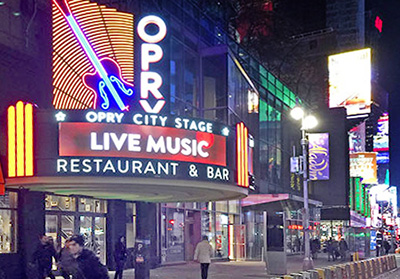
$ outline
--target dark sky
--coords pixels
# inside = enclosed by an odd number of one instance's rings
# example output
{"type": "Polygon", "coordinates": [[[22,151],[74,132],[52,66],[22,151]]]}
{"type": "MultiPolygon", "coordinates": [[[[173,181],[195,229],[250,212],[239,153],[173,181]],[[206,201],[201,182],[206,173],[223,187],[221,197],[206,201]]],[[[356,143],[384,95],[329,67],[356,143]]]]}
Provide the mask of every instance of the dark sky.
{"type": "Polygon", "coordinates": [[[390,119],[389,123],[390,143],[390,184],[398,186],[398,199],[400,202],[400,127],[400,0],[387,1],[381,0],[383,4],[382,6],[383,32],[380,44],[381,54],[378,62],[380,76],[379,80],[381,84],[389,93],[389,113],[390,119]]]}

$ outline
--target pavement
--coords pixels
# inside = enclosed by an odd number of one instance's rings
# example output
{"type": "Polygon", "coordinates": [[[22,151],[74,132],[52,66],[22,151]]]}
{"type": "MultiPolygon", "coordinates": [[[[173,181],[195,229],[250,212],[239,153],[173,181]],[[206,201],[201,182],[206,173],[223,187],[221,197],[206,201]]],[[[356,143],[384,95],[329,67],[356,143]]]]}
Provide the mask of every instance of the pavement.
{"type": "MultiPolygon", "coordinates": [[[[233,261],[229,262],[213,262],[210,266],[208,279],[223,279],[270,278],[274,278],[277,276],[268,275],[265,269],[265,263],[258,261],[233,261]]],[[[189,262],[185,264],[161,266],[161,267],[151,270],[150,275],[150,279],[200,279],[200,268],[198,263],[189,262]]],[[[303,255],[291,255],[287,257],[287,274],[300,271],[302,270],[303,255]]],[[[343,262],[339,261],[332,262],[327,260],[327,254],[319,253],[317,259],[314,259],[314,268],[334,265],[343,262]]],[[[400,279],[400,268],[391,272],[386,273],[375,278],[376,279],[400,279]]],[[[123,279],[134,279],[134,269],[124,270],[123,279]]],[[[110,279],[114,278],[115,273],[111,270],[110,275],[110,279]]],[[[400,257],[397,257],[399,267],[400,257]]],[[[57,277],[57,279],[62,279],[62,277],[57,277]]]]}
{"type": "MultiPolygon", "coordinates": [[[[258,261],[233,261],[229,262],[213,262],[210,266],[208,279],[228,279],[265,278],[273,278],[277,276],[268,275],[265,269],[265,263],[258,261]]],[[[200,268],[198,263],[189,262],[185,264],[164,266],[151,270],[150,277],[152,279],[200,279],[200,268]]],[[[287,263],[288,273],[297,272],[302,270],[303,255],[292,255],[287,257],[287,263]]],[[[327,258],[327,254],[320,253],[317,259],[314,260],[314,267],[322,267],[336,264],[341,262],[340,261],[332,262],[328,262],[327,258]]],[[[123,278],[126,279],[134,279],[134,270],[125,270],[123,278]]],[[[114,272],[110,272],[110,278],[113,278],[114,272]]]]}

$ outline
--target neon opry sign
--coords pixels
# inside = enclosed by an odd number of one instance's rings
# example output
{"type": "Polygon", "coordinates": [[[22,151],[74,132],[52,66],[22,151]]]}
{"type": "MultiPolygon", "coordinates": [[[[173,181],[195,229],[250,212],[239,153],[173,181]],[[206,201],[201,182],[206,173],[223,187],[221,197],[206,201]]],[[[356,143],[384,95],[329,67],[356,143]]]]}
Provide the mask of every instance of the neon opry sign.
{"type": "Polygon", "coordinates": [[[134,86],[133,35],[133,16],[102,5],[81,0],[53,0],[54,5],[53,14],[53,47],[54,51],[53,68],[53,97],[53,103],[56,109],[100,109],[104,110],[115,109],[122,111],[128,111],[133,106],[142,108],[145,113],[160,113],[166,103],[165,96],[162,91],[163,79],[153,66],[162,60],[164,55],[163,50],[159,43],[163,41],[167,33],[166,23],[160,18],[152,15],[143,18],[138,22],[137,33],[142,42],[141,47],[141,56],[140,91],[136,82],[134,86]],[[153,33],[148,32],[149,26],[156,27],[157,32],[153,33]]]}

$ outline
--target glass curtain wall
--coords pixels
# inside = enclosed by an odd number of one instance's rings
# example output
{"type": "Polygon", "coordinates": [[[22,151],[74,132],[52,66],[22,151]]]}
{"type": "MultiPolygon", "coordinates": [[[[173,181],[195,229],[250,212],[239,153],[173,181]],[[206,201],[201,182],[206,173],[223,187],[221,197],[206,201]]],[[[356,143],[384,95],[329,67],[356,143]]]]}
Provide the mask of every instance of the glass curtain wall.
{"type": "Polygon", "coordinates": [[[174,203],[162,204],[162,222],[161,231],[162,263],[173,262],[189,261],[193,260],[194,252],[196,245],[201,241],[202,235],[208,236],[210,243],[214,249],[214,258],[228,258],[235,259],[235,248],[236,242],[233,227],[239,225],[240,207],[239,201],[223,201],[219,202],[193,203],[174,203]]]}
{"type": "Polygon", "coordinates": [[[199,58],[197,54],[186,47],[178,38],[174,37],[171,39],[170,70],[170,109],[172,114],[182,115],[194,117],[199,116],[199,95],[198,91],[199,85],[199,75],[198,71],[199,67],[199,58]]]}

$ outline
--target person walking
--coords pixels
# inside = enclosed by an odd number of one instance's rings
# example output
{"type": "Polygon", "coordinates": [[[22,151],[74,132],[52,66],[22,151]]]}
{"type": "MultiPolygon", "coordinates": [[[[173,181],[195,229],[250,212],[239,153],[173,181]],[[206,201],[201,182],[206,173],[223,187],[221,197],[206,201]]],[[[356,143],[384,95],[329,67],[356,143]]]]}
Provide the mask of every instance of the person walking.
{"type": "Polygon", "coordinates": [[[116,266],[116,271],[114,279],[122,279],[123,277],[123,273],[124,267],[127,257],[127,250],[125,244],[125,237],[121,236],[115,246],[114,254],[114,258],[116,266]]]}
{"type": "Polygon", "coordinates": [[[335,254],[334,253],[333,245],[333,241],[331,237],[327,242],[326,249],[327,249],[328,257],[328,261],[331,261],[331,258],[333,262],[336,258],[335,254]]]}
{"type": "Polygon", "coordinates": [[[66,239],[65,245],[59,252],[57,256],[57,266],[59,267],[61,276],[65,279],[70,279],[74,269],[75,271],[76,269],[76,262],[69,250],[69,247],[70,239],[66,239]]]}
{"type": "Polygon", "coordinates": [[[340,242],[339,243],[339,251],[341,258],[342,261],[345,261],[346,260],[346,256],[347,252],[349,249],[348,250],[348,245],[344,238],[341,238],[340,242]]]}
{"type": "Polygon", "coordinates": [[[68,248],[72,256],[75,260],[72,272],[73,276],[73,279],[109,279],[108,272],[107,268],[103,265],[93,252],[85,248],[84,247],[84,237],[81,235],[75,235],[70,238],[68,248]]]}
{"type": "Polygon", "coordinates": [[[388,255],[391,248],[391,246],[388,240],[386,239],[384,240],[383,241],[383,246],[385,253],[385,255],[388,255]]]}
{"type": "Polygon", "coordinates": [[[211,257],[213,253],[213,249],[211,245],[209,243],[208,238],[207,236],[203,236],[202,241],[198,243],[196,247],[194,256],[194,260],[200,263],[201,269],[201,278],[203,279],[207,279],[209,266],[211,262],[211,257]]]}
{"type": "Polygon", "coordinates": [[[39,279],[44,279],[48,277],[52,278],[50,279],[55,279],[55,277],[52,272],[52,260],[54,256],[54,259],[56,255],[56,251],[54,247],[54,246],[46,235],[43,235],[39,237],[39,243],[33,255],[34,262],[37,266],[38,274],[39,279]]]}

